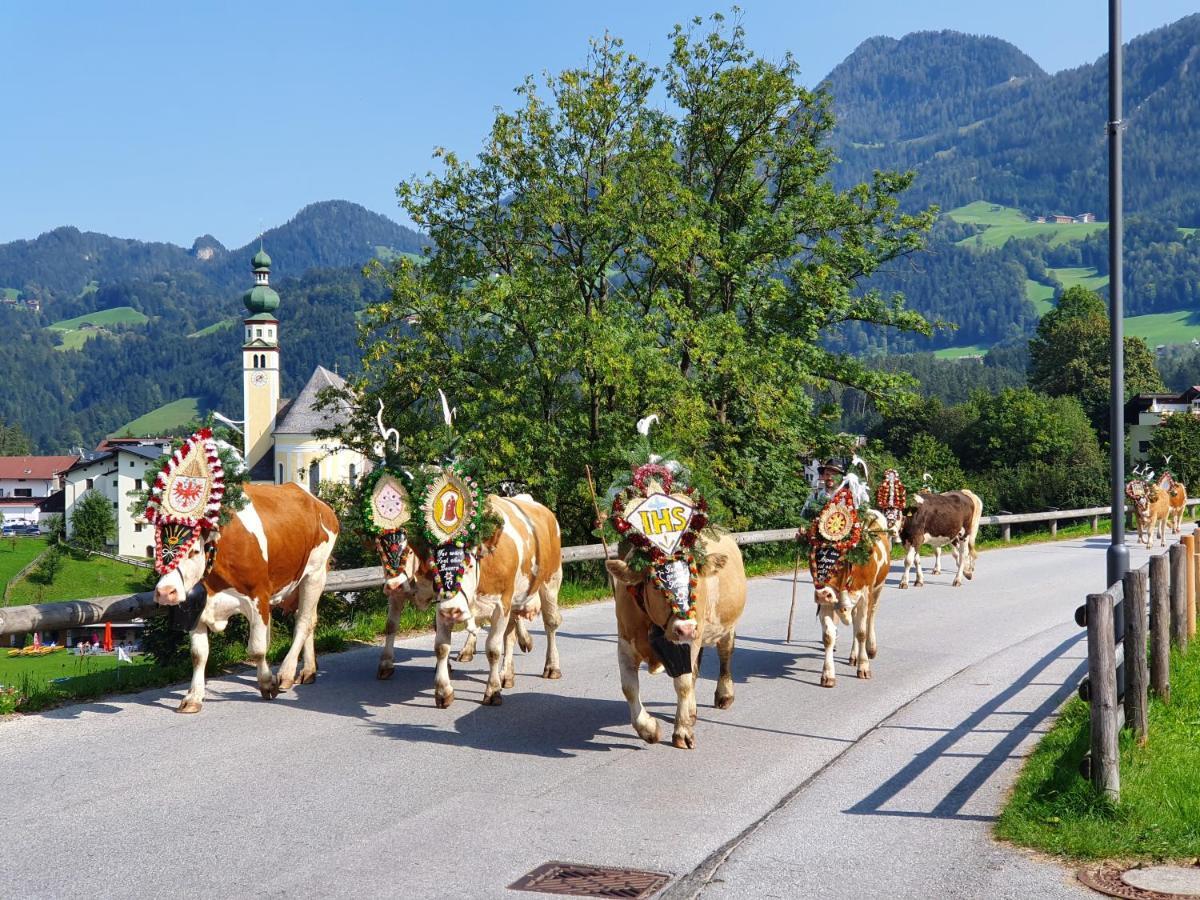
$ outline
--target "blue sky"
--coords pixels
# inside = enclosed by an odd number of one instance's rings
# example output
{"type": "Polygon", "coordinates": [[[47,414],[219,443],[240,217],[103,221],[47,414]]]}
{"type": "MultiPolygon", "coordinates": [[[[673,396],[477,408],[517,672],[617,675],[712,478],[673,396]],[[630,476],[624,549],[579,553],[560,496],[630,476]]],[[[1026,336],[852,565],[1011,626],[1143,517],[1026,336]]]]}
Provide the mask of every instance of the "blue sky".
{"type": "MultiPolygon", "coordinates": [[[[248,242],[260,229],[283,223],[309,201],[348,199],[404,222],[393,195],[397,182],[428,170],[435,145],[472,155],[498,107],[514,106],[513,88],[526,74],[558,70],[582,62],[589,37],[609,30],[651,63],[663,61],[673,23],[730,7],[673,0],[608,0],[602,3],[532,2],[227,2],[181,3],[63,0],[6,0],[0,8],[0,242],[28,238],[65,223],[118,236],[188,245],[206,231],[232,248],[248,242]]],[[[743,20],[751,48],[769,59],[793,52],[809,85],[817,82],[867,37],[941,28],[996,36],[1014,43],[1050,73],[1094,61],[1107,48],[1107,4],[1100,0],[1011,0],[1001,3],[948,3],[935,0],[742,0],[743,20]]],[[[1200,10],[1200,0],[1143,0],[1125,3],[1125,40],[1200,10]]]]}

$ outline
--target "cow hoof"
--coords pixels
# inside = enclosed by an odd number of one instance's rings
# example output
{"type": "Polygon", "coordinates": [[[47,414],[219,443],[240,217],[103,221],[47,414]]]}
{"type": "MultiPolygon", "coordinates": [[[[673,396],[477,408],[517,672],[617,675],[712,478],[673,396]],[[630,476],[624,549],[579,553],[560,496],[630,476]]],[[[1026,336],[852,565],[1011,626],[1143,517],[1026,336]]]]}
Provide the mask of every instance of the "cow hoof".
{"type": "Polygon", "coordinates": [[[820,681],[820,686],[827,688],[834,688],[836,681],[835,676],[826,675],[822,674],[820,681]]]}
{"type": "Polygon", "coordinates": [[[489,706],[500,706],[503,702],[501,691],[497,691],[490,694],[485,694],[482,701],[482,705],[489,706]]]}
{"type": "Polygon", "coordinates": [[[968,580],[973,580],[974,573],[972,572],[967,572],[964,577],[968,580]]]}
{"type": "Polygon", "coordinates": [[[731,694],[723,696],[717,693],[714,698],[714,706],[719,709],[728,709],[734,704],[734,695],[731,694]]]}
{"type": "Polygon", "coordinates": [[[955,587],[961,587],[962,585],[962,581],[958,579],[957,579],[952,582],[952,586],[955,587]]]}
{"type": "Polygon", "coordinates": [[[437,708],[445,709],[450,707],[454,700],[454,691],[450,691],[444,694],[435,694],[435,701],[437,708]]]}
{"type": "Polygon", "coordinates": [[[859,660],[857,656],[852,654],[848,659],[848,665],[852,667],[857,666],[859,660]]]}
{"type": "Polygon", "coordinates": [[[898,585],[898,589],[905,590],[909,588],[910,586],[908,582],[902,582],[898,585]]]}
{"type": "Polygon", "coordinates": [[[268,700],[275,700],[279,692],[277,688],[264,688],[260,687],[260,693],[263,699],[268,700]]]}
{"type": "Polygon", "coordinates": [[[659,742],[660,736],[659,726],[658,721],[646,714],[646,724],[635,722],[634,725],[635,731],[642,740],[649,744],[655,744],[659,742]]]}
{"type": "Polygon", "coordinates": [[[377,671],[377,680],[390,680],[394,674],[394,666],[381,664],[377,671]]]}
{"type": "Polygon", "coordinates": [[[694,749],[695,744],[694,735],[689,732],[684,732],[676,731],[673,736],[672,742],[674,747],[681,749],[694,749]]]}
{"type": "Polygon", "coordinates": [[[867,655],[868,659],[875,659],[877,652],[877,648],[873,646],[868,646],[867,651],[867,655]]]}
{"type": "Polygon", "coordinates": [[[193,714],[201,712],[202,702],[185,698],[176,710],[177,713],[184,714],[193,714]]]}
{"type": "Polygon", "coordinates": [[[507,675],[502,679],[501,684],[502,688],[513,688],[515,685],[515,675],[507,675]]]}
{"type": "Polygon", "coordinates": [[[923,581],[919,581],[915,583],[915,587],[918,588],[922,588],[926,585],[923,581]]]}
{"type": "Polygon", "coordinates": [[[872,675],[869,669],[859,669],[857,672],[857,677],[861,679],[871,679],[872,675]]]}
{"type": "Polygon", "coordinates": [[[562,675],[561,670],[555,667],[547,666],[544,669],[542,677],[546,679],[555,680],[561,679],[562,675]]]}
{"type": "Polygon", "coordinates": [[[468,663],[472,661],[475,655],[474,649],[470,650],[464,649],[456,656],[456,661],[463,663],[468,663]]]}
{"type": "Polygon", "coordinates": [[[316,671],[311,672],[302,672],[297,683],[303,685],[313,684],[316,680],[316,671]]]}

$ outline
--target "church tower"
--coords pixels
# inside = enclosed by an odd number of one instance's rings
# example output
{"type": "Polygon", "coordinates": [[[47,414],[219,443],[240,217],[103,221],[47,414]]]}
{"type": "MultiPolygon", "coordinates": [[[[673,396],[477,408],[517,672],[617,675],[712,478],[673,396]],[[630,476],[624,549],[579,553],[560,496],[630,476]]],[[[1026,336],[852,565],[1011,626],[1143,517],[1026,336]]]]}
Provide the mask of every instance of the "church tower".
{"type": "Polygon", "coordinates": [[[250,470],[272,450],[273,433],[280,397],[280,369],[278,339],[278,321],[274,315],[281,299],[269,285],[270,257],[261,247],[252,260],[255,284],[242,298],[249,315],[244,321],[243,366],[243,411],[246,466],[250,470]]]}

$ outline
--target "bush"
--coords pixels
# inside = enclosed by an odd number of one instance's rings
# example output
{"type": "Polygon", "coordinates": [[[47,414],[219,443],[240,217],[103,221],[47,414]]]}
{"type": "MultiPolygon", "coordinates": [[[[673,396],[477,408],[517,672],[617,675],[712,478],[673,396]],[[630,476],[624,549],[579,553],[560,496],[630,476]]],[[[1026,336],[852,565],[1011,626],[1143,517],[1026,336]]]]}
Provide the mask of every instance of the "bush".
{"type": "Polygon", "coordinates": [[[57,545],[52,545],[43,555],[30,575],[30,579],[39,584],[47,586],[51,585],[62,567],[62,552],[57,545]]]}

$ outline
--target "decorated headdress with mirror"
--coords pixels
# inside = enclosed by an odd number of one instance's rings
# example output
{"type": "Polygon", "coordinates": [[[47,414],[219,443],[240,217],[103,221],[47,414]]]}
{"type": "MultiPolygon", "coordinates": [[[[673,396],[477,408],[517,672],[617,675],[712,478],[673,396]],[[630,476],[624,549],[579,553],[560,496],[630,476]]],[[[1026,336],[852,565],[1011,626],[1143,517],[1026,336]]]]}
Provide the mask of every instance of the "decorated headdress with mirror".
{"type": "Polygon", "coordinates": [[[840,567],[869,562],[872,542],[868,539],[869,506],[856,498],[853,485],[843,482],[826,501],[813,519],[802,523],[796,537],[808,550],[810,574],[815,585],[820,586],[828,583],[840,567]]]}
{"type": "Polygon", "coordinates": [[[894,528],[902,517],[907,503],[906,489],[897,470],[893,468],[887,468],[884,473],[883,478],[876,492],[875,499],[875,505],[883,514],[890,528],[894,528]]]}
{"type": "Polygon", "coordinates": [[[471,459],[457,459],[445,465],[425,467],[414,476],[413,495],[419,507],[419,514],[414,523],[416,533],[433,573],[435,587],[439,600],[457,595],[471,555],[495,533],[499,521],[488,510],[484,494],[475,472],[475,465],[471,459]]]}
{"type": "Polygon", "coordinates": [[[155,569],[160,574],[166,574],[176,567],[205,530],[217,530],[222,516],[222,501],[226,491],[226,475],[219,449],[210,429],[204,428],[192,435],[173,451],[155,476],[144,510],[145,518],[155,526],[155,569]]]}
{"type": "Polygon", "coordinates": [[[402,470],[381,463],[361,481],[360,488],[363,529],[374,542],[387,578],[395,578],[403,572],[406,560],[411,551],[405,526],[413,516],[409,488],[410,477],[402,470]]]}

